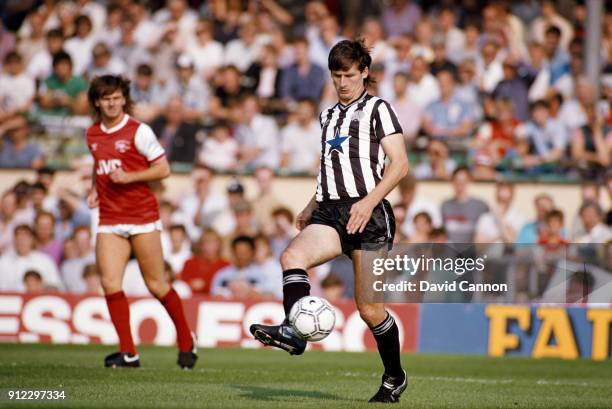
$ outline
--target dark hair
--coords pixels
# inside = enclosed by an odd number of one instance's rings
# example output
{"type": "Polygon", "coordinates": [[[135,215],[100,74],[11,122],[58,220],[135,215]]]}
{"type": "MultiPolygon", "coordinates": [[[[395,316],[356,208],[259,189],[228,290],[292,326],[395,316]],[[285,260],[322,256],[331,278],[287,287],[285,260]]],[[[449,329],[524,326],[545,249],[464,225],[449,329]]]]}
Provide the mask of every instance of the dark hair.
{"type": "MultiPolygon", "coordinates": [[[[362,40],[350,41],[352,40],[344,40],[337,43],[331,50],[328,59],[328,67],[330,71],[345,70],[350,69],[353,65],[357,64],[357,67],[361,73],[367,68],[369,69],[372,63],[372,59],[367,48],[362,40]]],[[[374,83],[373,79],[369,76],[364,79],[364,86],[367,87],[374,83]]]]}
{"type": "Polygon", "coordinates": [[[452,178],[450,179],[455,179],[455,178],[459,173],[463,172],[467,173],[468,177],[472,178],[471,177],[471,173],[468,167],[463,165],[462,166],[458,166],[452,173],[452,178]]]}
{"type": "Polygon", "coordinates": [[[549,109],[549,103],[545,100],[537,100],[531,104],[530,109],[532,111],[536,109],[537,108],[543,108],[547,110],[549,109]]]}
{"type": "Polygon", "coordinates": [[[233,239],[231,245],[232,251],[233,249],[234,251],[238,244],[242,243],[246,243],[251,249],[253,251],[255,251],[255,242],[254,238],[246,235],[242,235],[233,239]]]}
{"type": "Polygon", "coordinates": [[[38,223],[39,220],[45,217],[47,217],[51,218],[54,223],[55,221],[55,217],[53,214],[53,213],[46,211],[41,211],[37,213],[35,219],[35,223],[38,223]]]}
{"type": "Polygon", "coordinates": [[[72,59],[68,53],[62,50],[58,52],[53,55],[52,66],[55,68],[59,63],[66,62],[70,64],[72,67],[72,59]]]}
{"type": "Polygon", "coordinates": [[[175,230],[179,230],[184,234],[186,235],[187,234],[185,226],[182,224],[172,224],[169,229],[169,231],[175,230]]]}
{"type": "Polygon", "coordinates": [[[92,29],[93,27],[92,21],[91,20],[88,16],[83,14],[76,17],[74,21],[75,25],[75,26],[79,26],[79,25],[84,23],[89,25],[89,28],[92,29]]]}
{"type": "Polygon", "coordinates": [[[558,26],[552,25],[546,29],[545,34],[546,35],[552,34],[558,37],[562,36],[561,35],[561,31],[558,26]]]}
{"type": "Polygon", "coordinates": [[[151,76],[153,75],[153,71],[152,67],[148,64],[139,64],[137,67],[136,71],[138,75],[151,76]]]}
{"type": "Polygon", "coordinates": [[[426,220],[428,224],[432,225],[433,222],[432,219],[431,215],[427,212],[425,211],[421,211],[414,215],[413,220],[413,222],[416,222],[417,219],[422,217],[426,220]]]}
{"type": "Polygon", "coordinates": [[[558,209],[553,209],[546,213],[545,217],[545,221],[548,222],[552,219],[555,218],[559,219],[562,223],[564,220],[564,215],[562,211],[558,209]]]}
{"type": "Polygon", "coordinates": [[[289,209],[286,207],[282,206],[274,209],[271,214],[272,217],[280,216],[284,216],[288,219],[290,223],[293,223],[294,217],[293,212],[289,209]]]}
{"type": "Polygon", "coordinates": [[[40,168],[36,171],[38,176],[43,175],[49,175],[54,176],[56,172],[53,168],[46,166],[40,168]]]}
{"type": "Polygon", "coordinates": [[[584,292],[587,296],[593,289],[595,283],[595,279],[591,273],[587,271],[575,271],[570,278],[570,282],[581,283],[584,287],[584,292]]]}
{"type": "Polygon", "coordinates": [[[24,283],[28,278],[32,278],[42,281],[42,276],[38,271],[34,270],[29,270],[24,274],[23,279],[24,283]]]}
{"type": "Polygon", "coordinates": [[[23,60],[22,56],[16,51],[11,51],[6,54],[6,55],[4,59],[4,64],[19,63],[21,63],[23,60]]]}
{"type": "Polygon", "coordinates": [[[18,224],[14,229],[14,235],[18,235],[16,234],[23,231],[29,233],[32,238],[33,236],[34,238],[35,234],[33,230],[29,225],[25,224],[18,224]]]}
{"type": "Polygon", "coordinates": [[[118,90],[121,91],[126,101],[124,112],[125,112],[131,115],[134,103],[130,95],[130,81],[120,76],[112,75],[103,75],[95,78],[91,83],[88,93],[88,99],[90,107],[94,115],[96,121],[101,120],[101,112],[100,108],[96,106],[96,102],[101,98],[118,90]]]}
{"type": "Polygon", "coordinates": [[[50,29],[46,34],[46,37],[47,39],[52,38],[59,38],[64,39],[64,35],[61,29],[55,28],[54,29],[50,29]]]}
{"type": "Polygon", "coordinates": [[[340,286],[344,287],[344,283],[336,274],[332,273],[329,273],[321,282],[321,287],[325,289],[326,288],[328,288],[340,286]]]}

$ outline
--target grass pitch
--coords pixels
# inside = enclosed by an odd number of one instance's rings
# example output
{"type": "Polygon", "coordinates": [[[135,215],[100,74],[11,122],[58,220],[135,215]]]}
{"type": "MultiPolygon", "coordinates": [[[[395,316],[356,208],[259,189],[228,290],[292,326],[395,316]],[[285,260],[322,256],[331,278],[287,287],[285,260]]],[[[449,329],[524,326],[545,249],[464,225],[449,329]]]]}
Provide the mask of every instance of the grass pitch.
{"type": "MultiPolygon", "coordinates": [[[[201,349],[199,362],[194,371],[181,371],[176,364],[176,352],[174,348],[140,347],[141,369],[103,369],[103,357],[114,348],[102,346],[76,346],[0,344],[0,407],[83,408],[264,408],[268,409],[327,408],[372,408],[366,402],[378,388],[382,369],[377,353],[339,353],[307,351],[303,356],[293,357],[281,351],[238,349],[201,349]],[[66,389],[66,401],[7,401],[7,389],[66,389]]],[[[409,385],[398,408],[612,408],[612,361],[598,362],[587,361],[535,360],[523,358],[493,358],[474,356],[405,354],[402,361],[409,374],[409,385]]]]}

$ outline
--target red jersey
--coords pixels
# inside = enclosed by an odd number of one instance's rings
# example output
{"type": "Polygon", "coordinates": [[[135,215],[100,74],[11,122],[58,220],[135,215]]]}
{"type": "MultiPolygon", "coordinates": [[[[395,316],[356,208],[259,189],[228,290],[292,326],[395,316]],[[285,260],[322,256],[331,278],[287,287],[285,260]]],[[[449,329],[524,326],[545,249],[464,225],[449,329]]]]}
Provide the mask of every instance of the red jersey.
{"type": "Polygon", "coordinates": [[[215,275],[219,270],[231,264],[225,259],[207,260],[201,258],[197,256],[194,256],[187,260],[184,265],[183,270],[180,275],[180,279],[186,282],[191,286],[193,281],[199,279],[204,280],[204,286],[196,291],[192,286],[192,290],[200,294],[209,294],[211,289],[211,285],[215,275]]]}
{"type": "Polygon", "coordinates": [[[162,157],[165,153],[152,130],[149,126],[136,120],[125,114],[121,122],[112,128],[108,129],[101,123],[97,123],[88,128],[86,134],[87,144],[94,159],[94,167],[96,174],[96,187],[99,199],[100,225],[131,224],[145,224],[154,222],[159,219],[159,210],[157,201],[147,182],[139,182],[127,184],[117,184],[111,181],[109,174],[115,169],[120,167],[127,172],[146,170],[152,162],[162,157]]]}

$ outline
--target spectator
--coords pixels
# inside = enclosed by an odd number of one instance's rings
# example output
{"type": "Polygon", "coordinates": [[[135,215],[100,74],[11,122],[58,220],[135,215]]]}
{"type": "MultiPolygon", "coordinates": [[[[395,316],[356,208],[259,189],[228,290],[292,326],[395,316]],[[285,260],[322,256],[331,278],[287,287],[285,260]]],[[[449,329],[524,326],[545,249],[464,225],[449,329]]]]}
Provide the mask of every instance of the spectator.
{"type": "Polygon", "coordinates": [[[90,229],[86,226],[79,226],[74,229],[71,239],[75,242],[76,252],[75,257],[64,261],[61,265],[60,269],[63,282],[67,291],[80,294],[85,293],[87,289],[87,285],[83,278],[83,272],[85,267],[89,264],[94,264],[96,260],[93,249],[90,229]]]}
{"type": "MultiPolygon", "coordinates": [[[[121,37],[119,43],[114,47],[113,54],[127,65],[127,73],[133,73],[140,64],[155,64],[155,72],[160,81],[164,82],[173,75],[174,71],[175,55],[175,50],[167,48],[167,37],[164,37],[158,46],[154,49],[150,50],[141,46],[136,42],[135,35],[135,23],[128,19],[121,22],[121,37]],[[151,51],[155,51],[155,55],[152,55],[151,51]]],[[[171,33],[167,36],[171,38],[171,33]]]]}
{"type": "Polygon", "coordinates": [[[211,294],[241,299],[254,296],[259,293],[263,280],[263,276],[260,268],[255,262],[255,242],[253,238],[248,236],[238,236],[232,242],[231,247],[233,263],[232,264],[220,270],[215,274],[211,288],[211,294]]]}
{"type": "Polygon", "coordinates": [[[254,237],[258,234],[257,226],[257,222],[254,216],[253,206],[246,200],[239,200],[231,205],[232,224],[228,224],[233,228],[224,234],[230,243],[235,237],[243,236],[254,237]]]}
{"type": "Polygon", "coordinates": [[[138,119],[145,122],[151,122],[161,111],[160,102],[162,98],[162,90],[158,83],[154,80],[153,69],[151,65],[147,64],[141,64],[137,67],[134,79],[131,83],[131,96],[134,103],[134,116],[138,119]]]}
{"type": "Polygon", "coordinates": [[[564,101],[560,109],[558,116],[558,120],[566,127],[569,132],[573,132],[577,129],[588,124],[587,107],[591,105],[595,104],[595,89],[592,83],[584,77],[578,77],[576,80],[576,93],[575,97],[564,101]]]}
{"type": "Polygon", "coordinates": [[[103,27],[94,30],[99,41],[104,42],[109,47],[114,49],[120,41],[122,33],[121,24],[123,19],[128,16],[124,13],[123,8],[117,4],[111,4],[106,9],[106,20],[103,24],[103,27]]]}
{"type": "Polygon", "coordinates": [[[98,76],[109,74],[114,75],[122,75],[126,73],[127,67],[120,59],[114,57],[109,46],[102,42],[98,42],[92,49],[92,60],[86,71],[87,78],[92,79],[98,76]]]}
{"type": "Polygon", "coordinates": [[[567,248],[569,244],[563,237],[564,217],[563,212],[557,209],[553,209],[546,214],[545,221],[545,227],[542,231],[538,239],[538,245],[544,248],[545,252],[564,252],[567,248]]]}
{"type": "Polygon", "coordinates": [[[101,296],[104,295],[103,290],[101,284],[101,280],[99,272],[95,264],[88,264],[84,267],[82,275],[82,279],[85,283],[85,293],[88,294],[101,296]]]}
{"type": "MultiPolygon", "coordinates": [[[[266,226],[272,226],[272,214],[273,210],[283,205],[276,195],[273,190],[275,184],[274,181],[274,172],[271,168],[265,167],[260,167],[255,170],[254,174],[257,187],[257,195],[253,203],[254,214],[257,226],[261,228],[266,226]]],[[[266,234],[270,231],[268,227],[266,234]]]]}
{"type": "Polygon", "coordinates": [[[579,213],[585,230],[585,234],[577,239],[577,243],[589,244],[593,243],[597,244],[606,243],[612,239],[612,229],[603,223],[603,211],[599,204],[595,202],[586,202],[581,207],[579,213]]]}
{"type": "Polygon", "coordinates": [[[282,252],[286,249],[290,242],[297,233],[297,232],[294,226],[294,216],[291,210],[281,206],[273,210],[271,215],[272,221],[272,225],[270,229],[266,229],[265,225],[263,231],[268,230],[268,233],[270,242],[271,250],[275,258],[279,259],[282,252]]]}
{"type": "Polygon", "coordinates": [[[384,64],[387,75],[392,79],[397,73],[401,72],[407,75],[411,67],[413,59],[411,52],[413,44],[413,38],[406,34],[404,34],[392,39],[393,51],[389,53],[389,57],[383,62],[384,64]]]}
{"type": "Polygon", "coordinates": [[[189,239],[185,227],[180,224],[175,224],[170,226],[169,231],[169,246],[163,249],[164,259],[170,265],[172,272],[179,272],[183,271],[183,268],[186,261],[191,258],[192,254],[189,239]]]}
{"type": "Polygon", "coordinates": [[[520,148],[521,162],[523,168],[536,173],[557,169],[558,162],[562,159],[568,142],[566,131],[562,124],[555,120],[549,117],[548,104],[546,101],[536,101],[532,106],[531,110],[532,120],[525,125],[524,139],[520,140],[519,143],[524,146],[528,146],[528,150],[520,148]]]}
{"type": "Polygon", "coordinates": [[[458,64],[462,62],[463,52],[465,45],[465,41],[466,41],[464,32],[456,26],[456,22],[454,10],[449,7],[443,7],[438,14],[438,23],[441,34],[444,34],[446,54],[451,62],[455,64],[458,64]]]}
{"type": "Polygon", "coordinates": [[[191,176],[194,184],[194,190],[185,196],[180,202],[179,208],[185,216],[187,221],[186,228],[191,240],[195,240],[202,234],[200,229],[211,227],[214,223],[229,206],[225,197],[213,191],[210,184],[213,176],[211,168],[200,165],[195,166],[191,176]]]}
{"type": "Polygon", "coordinates": [[[432,230],[433,230],[432,219],[428,212],[418,212],[413,218],[414,232],[412,236],[408,237],[408,243],[412,244],[425,243],[429,243],[432,230]]]}
{"type": "Polygon", "coordinates": [[[529,116],[528,101],[528,90],[527,86],[523,80],[517,76],[518,63],[510,58],[506,58],[503,63],[503,80],[498,83],[493,92],[493,97],[496,99],[503,98],[508,99],[512,103],[514,115],[519,121],[523,121],[528,120],[529,116]]]}
{"type": "Polygon", "coordinates": [[[135,42],[138,46],[145,49],[149,49],[155,46],[159,40],[161,35],[159,28],[152,20],[143,2],[134,1],[128,7],[128,13],[130,18],[133,23],[133,31],[132,35],[135,42]]]}
{"type": "Polygon", "coordinates": [[[258,99],[253,95],[249,95],[244,98],[240,106],[241,121],[238,125],[235,132],[236,138],[239,143],[241,148],[238,168],[255,169],[262,166],[273,168],[279,167],[280,159],[279,138],[277,125],[272,117],[261,115],[258,99]]]}
{"type": "Polygon", "coordinates": [[[173,96],[168,101],[166,106],[161,115],[154,120],[151,125],[154,132],[158,137],[160,143],[164,149],[168,160],[172,162],[180,162],[193,163],[195,158],[196,144],[196,135],[199,129],[194,123],[188,122],[189,118],[188,110],[184,107],[183,102],[180,96],[173,96]]]}
{"type": "Polygon", "coordinates": [[[194,60],[195,68],[198,74],[207,80],[211,79],[214,73],[223,65],[224,51],[222,44],[214,40],[213,35],[213,26],[208,20],[200,20],[196,26],[195,39],[187,46],[186,51],[189,56],[194,60]]]}
{"type": "Polygon", "coordinates": [[[26,70],[30,77],[38,81],[42,81],[51,75],[53,70],[53,55],[63,50],[64,39],[62,31],[59,29],[52,29],[47,32],[45,36],[45,47],[34,54],[28,61],[26,70]]]}
{"type": "Polygon", "coordinates": [[[397,72],[393,78],[393,83],[394,95],[391,102],[395,109],[407,143],[410,144],[414,141],[421,127],[422,110],[412,99],[407,93],[408,75],[403,72],[397,72]]]}
{"type": "Polygon", "coordinates": [[[54,230],[55,224],[55,218],[52,213],[42,211],[36,214],[34,228],[36,240],[36,249],[52,258],[56,265],[59,266],[62,258],[63,248],[62,242],[56,239],[54,230]]]}
{"type": "Polygon", "coordinates": [[[442,141],[433,139],[428,142],[426,153],[427,154],[426,158],[416,166],[413,172],[415,178],[420,179],[428,179],[449,180],[453,172],[457,165],[455,161],[449,157],[449,150],[447,144],[442,141]]]}
{"type": "Polygon", "coordinates": [[[321,288],[323,293],[323,297],[332,304],[336,304],[343,299],[344,289],[344,282],[333,273],[329,273],[321,282],[321,288]]]}
{"type": "Polygon", "coordinates": [[[413,31],[417,23],[421,18],[421,10],[418,4],[410,0],[393,0],[384,6],[381,18],[385,31],[389,37],[393,37],[403,34],[411,34],[413,31]]]}
{"type": "Polygon", "coordinates": [[[546,56],[549,62],[551,74],[550,83],[555,86],[559,79],[568,71],[568,67],[570,63],[570,56],[567,50],[567,45],[563,46],[561,44],[561,30],[555,25],[551,25],[546,30],[545,37],[539,40],[539,41],[543,43],[546,56]]]}
{"type": "Polygon", "coordinates": [[[381,63],[387,59],[392,51],[391,47],[385,38],[385,33],[381,22],[376,18],[370,17],[366,17],[361,29],[361,37],[363,40],[365,45],[370,51],[373,64],[381,63]]]}
{"type": "Polygon", "coordinates": [[[440,227],[442,219],[438,207],[422,195],[417,192],[417,181],[412,175],[408,175],[401,180],[398,186],[400,194],[400,200],[399,205],[401,205],[406,209],[405,220],[401,228],[401,232],[407,237],[414,235],[416,231],[413,221],[416,214],[422,212],[426,212],[431,216],[432,222],[434,227],[440,227]]]}
{"type": "Polygon", "coordinates": [[[407,92],[408,94],[417,105],[423,109],[440,97],[440,91],[436,78],[428,72],[428,64],[421,56],[414,59],[410,72],[410,81],[408,85],[407,92]]]}
{"type": "Polygon", "coordinates": [[[479,89],[481,92],[492,93],[498,84],[503,78],[503,70],[502,65],[498,59],[498,45],[493,41],[489,39],[482,47],[480,57],[477,61],[477,80],[479,89]]]}
{"type": "Polygon", "coordinates": [[[16,117],[15,119],[0,126],[0,135],[2,135],[8,126],[9,137],[3,140],[0,152],[0,168],[26,168],[37,169],[43,166],[44,160],[43,152],[39,145],[29,139],[30,129],[27,120],[23,117],[16,117]]]}
{"type": "Polygon", "coordinates": [[[550,211],[554,209],[554,203],[552,197],[545,193],[540,193],[534,199],[534,204],[536,216],[535,220],[528,222],[521,227],[515,244],[524,245],[536,244],[538,241],[540,236],[547,234],[546,229],[546,216],[550,211]]]}
{"type": "Polygon", "coordinates": [[[176,61],[176,74],[173,78],[169,80],[164,89],[165,98],[168,104],[171,98],[177,96],[181,97],[184,106],[183,117],[186,121],[193,122],[201,119],[206,112],[209,103],[210,93],[208,86],[199,76],[195,75],[194,63],[191,57],[186,54],[180,54],[176,61]]]}
{"type": "Polygon", "coordinates": [[[262,39],[257,37],[257,32],[255,24],[251,21],[246,23],[242,24],[239,30],[239,38],[231,41],[226,45],[224,59],[224,64],[236,66],[241,72],[245,72],[253,62],[257,60],[262,47],[264,45],[262,39]]]}
{"type": "Polygon", "coordinates": [[[469,106],[475,120],[480,121],[483,116],[483,109],[476,81],[476,65],[473,59],[465,59],[458,68],[458,81],[455,88],[455,92],[458,98],[466,102],[469,106]]]}
{"type": "Polygon", "coordinates": [[[415,39],[411,52],[414,56],[423,58],[426,62],[428,64],[432,62],[433,58],[432,42],[434,33],[433,23],[432,19],[428,17],[424,17],[417,22],[414,35],[415,39]]]}
{"type": "Polygon", "coordinates": [[[288,101],[296,101],[306,97],[317,101],[321,98],[326,80],[326,74],[323,68],[311,62],[309,54],[309,48],[308,41],[303,37],[296,39],[293,43],[296,63],[284,70],[282,75],[280,89],[280,97],[288,101]]]}
{"type": "Polygon", "coordinates": [[[231,118],[231,113],[230,106],[239,104],[241,100],[248,92],[247,88],[241,84],[241,72],[234,66],[225,66],[220,73],[220,81],[218,87],[216,88],[214,97],[211,99],[208,111],[213,118],[219,120],[227,120],[231,118]]]}
{"type": "Polygon", "coordinates": [[[605,118],[597,112],[594,104],[590,104],[585,107],[587,118],[587,123],[574,131],[571,143],[571,158],[574,166],[578,168],[583,179],[590,180],[596,180],[601,178],[606,170],[609,166],[612,153],[612,148],[605,142],[612,139],[612,129],[605,124],[605,118]]]}
{"type": "Polygon", "coordinates": [[[331,15],[327,15],[320,20],[318,24],[319,28],[317,34],[313,37],[308,38],[309,43],[310,57],[312,63],[325,68],[327,65],[329,53],[335,44],[344,39],[340,34],[337,18],[331,15]]]}
{"type": "Polygon", "coordinates": [[[17,200],[16,195],[13,190],[9,190],[4,193],[0,201],[0,254],[3,254],[13,248],[14,242],[14,238],[13,236],[15,227],[19,224],[25,222],[19,218],[17,214],[17,200]]]}
{"type": "Polygon", "coordinates": [[[496,185],[495,200],[496,204],[494,208],[488,212],[481,215],[478,219],[475,234],[475,243],[501,243],[509,245],[515,242],[517,235],[524,223],[523,217],[513,205],[514,197],[514,185],[507,182],[498,182],[496,185]]]}
{"type": "Polygon", "coordinates": [[[544,48],[541,43],[533,42],[528,46],[528,59],[519,64],[519,72],[522,79],[526,81],[529,87],[528,94],[528,99],[530,103],[540,99],[545,99],[549,91],[551,74],[550,69],[544,48]]]}
{"type": "Polygon", "coordinates": [[[315,174],[318,172],[320,151],[320,124],[315,117],[316,111],[316,105],[315,101],[307,99],[303,99],[298,102],[295,112],[294,120],[283,128],[280,133],[281,143],[281,167],[287,171],[293,173],[300,173],[315,174]]]}
{"type": "Polygon", "coordinates": [[[193,35],[198,20],[196,11],[190,9],[186,0],[168,0],[166,3],[166,7],[159,9],[153,16],[153,20],[155,24],[163,29],[169,26],[173,26],[176,27],[177,34],[175,40],[175,45],[177,49],[182,46],[189,43],[193,35]]]}
{"type": "Polygon", "coordinates": [[[220,235],[212,229],[205,229],[198,241],[196,248],[196,252],[192,257],[185,261],[180,277],[183,281],[187,282],[194,293],[208,295],[211,289],[211,284],[216,273],[220,270],[228,266],[230,263],[221,256],[222,246],[222,240],[220,235]]]}
{"type": "Polygon", "coordinates": [[[239,146],[236,140],[232,137],[230,125],[225,121],[215,121],[209,136],[205,140],[203,144],[202,149],[199,155],[199,161],[205,165],[217,171],[226,172],[236,170],[238,159],[239,146]]]}
{"type": "Polygon", "coordinates": [[[473,116],[468,104],[457,97],[454,91],[454,79],[452,73],[448,71],[441,71],[438,75],[438,80],[440,88],[440,99],[426,107],[423,117],[423,128],[431,137],[445,140],[455,138],[466,138],[472,130],[474,123],[473,116]]]}
{"type": "Polygon", "coordinates": [[[488,212],[489,208],[486,203],[479,199],[469,196],[468,192],[468,188],[471,178],[469,170],[464,167],[458,167],[453,173],[452,178],[452,182],[454,193],[453,197],[444,201],[441,208],[441,212],[449,241],[453,243],[473,243],[477,222],[480,216],[488,212]]]}
{"type": "Polygon", "coordinates": [[[280,98],[281,92],[281,82],[282,74],[278,64],[278,55],[275,47],[269,44],[263,47],[258,60],[251,65],[246,72],[245,76],[248,81],[251,92],[258,96],[263,105],[273,111],[280,108],[279,103],[276,101],[280,98]]]}
{"type": "Polygon", "coordinates": [[[34,270],[29,270],[24,274],[23,278],[24,292],[28,294],[35,294],[40,293],[44,291],[44,285],[43,280],[41,274],[34,270]]]}
{"type": "Polygon", "coordinates": [[[433,60],[430,64],[430,71],[432,75],[437,76],[439,72],[443,71],[447,71],[451,73],[454,78],[457,76],[457,66],[447,58],[447,50],[444,38],[435,38],[432,44],[433,60]]]}
{"type": "Polygon", "coordinates": [[[274,257],[272,251],[268,238],[263,235],[257,235],[255,238],[255,264],[260,268],[262,276],[260,291],[262,295],[268,295],[281,300],[283,296],[283,272],[278,258],[274,257]]]}
{"type": "Polygon", "coordinates": [[[15,51],[8,53],[4,60],[3,72],[0,76],[0,124],[25,113],[31,109],[35,92],[35,82],[30,76],[25,73],[22,56],[15,51]]]}
{"type": "Polygon", "coordinates": [[[92,30],[93,28],[91,19],[85,15],[80,15],[75,19],[76,31],[76,36],[67,40],[64,47],[66,51],[70,56],[73,63],[73,74],[77,76],[82,76],[91,62],[93,48],[96,42],[96,37],[92,30]]]}
{"type": "Polygon", "coordinates": [[[61,283],[57,268],[53,260],[46,255],[34,249],[34,233],[30,227],[26,225],[17,225],[14,230],[14,251],[9,251],[0,256],[0,290],[21,292],[25,291],[24,278],[25,273],[30,270],[35,270],[42,276],[44,287],[50,287],[61,289],[61,283]]]}
{"type": "Polygon", "coordinates": [[[58,216],[56,219],[55,233],[55,237],[61,240],[64,240],[73,235],[75,228],[79,226],[91,226],[90,211],[85,200],[77,194],[66,188],[59,189],[58,216]]]}
{"type": "Polygon", "coordinates": [[[461,63],[467,60],[477,61],[480,57],[481,35],[481,31],[480,26],[476,19],[467,22],[464,28],[465,42],[463,47],[455,58],[452,52],[448,55],[459,60],[455,63],[461,63]]]}
{"type": "Polygon", "coordinates": [[[88,113],[88,106],[86,92],[88,86],[86,81],[81,76],[72,76],[72,60],[68,54],[60,51],[53,56],[53,74],[47,78],[41,86],[39,90],[41,113],[49,115],[68,115],[72,114],[77,115],[88,113]]]}
{"type": "Polygon", "coordinates": [[[543,42],[547,34],[550,27],[556,27],[558,32],[560,46],[564,49],[567,49],[570,42],[574,35],[571,24],[556,11],[554,2],[550,0],[544,0],[541,2],[540,15],[531,24],[530,28],[531,38],[532,38],[539,42],[543,42]]]}

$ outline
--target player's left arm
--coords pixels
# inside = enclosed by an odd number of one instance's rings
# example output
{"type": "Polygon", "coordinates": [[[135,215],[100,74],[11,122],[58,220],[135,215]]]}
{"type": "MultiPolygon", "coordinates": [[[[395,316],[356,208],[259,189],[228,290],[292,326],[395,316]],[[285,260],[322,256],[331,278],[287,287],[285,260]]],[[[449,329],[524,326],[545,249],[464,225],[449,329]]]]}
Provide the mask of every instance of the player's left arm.
{"type": "Polygon", "coordinates": [[[409,167],[405,146],[405,141],[402,133],[397,133],[387,136],[380,140],[383,150],[390,160],[389,166],[385,168],[383,177],[377,186],[364,198],[351,207],[349,220],[347,224],[347,232],[351,234],[363,232],[370,219],[373,210],[395,187],[404,176],[408,173],[409,167]]]}

